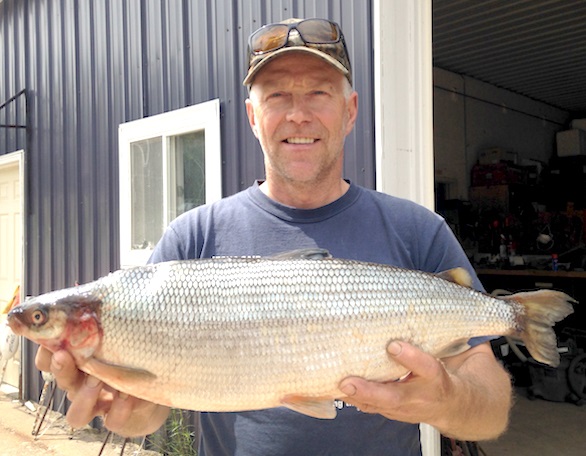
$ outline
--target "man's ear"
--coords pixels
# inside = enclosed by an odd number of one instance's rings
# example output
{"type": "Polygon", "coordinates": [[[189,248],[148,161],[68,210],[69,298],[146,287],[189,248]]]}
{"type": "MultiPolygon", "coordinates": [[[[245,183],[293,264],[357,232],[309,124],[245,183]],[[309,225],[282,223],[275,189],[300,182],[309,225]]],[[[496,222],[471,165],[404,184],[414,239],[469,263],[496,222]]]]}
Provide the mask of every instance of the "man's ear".
{"type": "Polygon", "coordinates": [[[348,116],[346,130],[346,135],[350,134],[354,127],[356,120],[358,112],[358,95],[355,90],[348,98],[346,108],[348,112],[348,116]]]}
{"type": "Polygon", "coordinates": [[[249,98],[245,100],[245,104],[247,115],[251,129],[256,138],[258,138],[258,135],[256,123],[256,119],[254,111],[254,106],[252,101],[249,98]]]}

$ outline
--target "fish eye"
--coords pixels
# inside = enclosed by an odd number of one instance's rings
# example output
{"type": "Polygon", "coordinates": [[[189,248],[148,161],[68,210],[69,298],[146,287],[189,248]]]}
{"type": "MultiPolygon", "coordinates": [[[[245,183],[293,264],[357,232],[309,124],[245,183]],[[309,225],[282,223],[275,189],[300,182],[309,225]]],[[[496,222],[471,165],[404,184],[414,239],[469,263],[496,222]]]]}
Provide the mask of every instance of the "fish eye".
{"type": "Polygon", "coordinates": [[[47,318],[47,314],[45,310],[41,309],[37,309],[32,312],[30,316],[31,324],[35,325],[36,326],[40,326],[44,324],[46,322],[47,318]]]}

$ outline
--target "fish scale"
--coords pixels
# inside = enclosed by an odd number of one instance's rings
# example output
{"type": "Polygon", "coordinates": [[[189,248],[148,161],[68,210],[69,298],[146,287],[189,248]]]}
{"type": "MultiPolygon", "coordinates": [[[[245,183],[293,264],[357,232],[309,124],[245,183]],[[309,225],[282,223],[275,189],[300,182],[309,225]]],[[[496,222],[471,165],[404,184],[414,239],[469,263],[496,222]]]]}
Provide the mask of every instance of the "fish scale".
{"type": "MultiPolygon", "coordinates": [[[[272,258],[225,258],[169,262],[117,271],[90,284],[40,296],[12,311],[10,321],[16,331],[53,349],[66,348],[74,355],[79,368],[119,390],[150,401],[174,407],[205,411],[240,411],[285,406],[315,417],[334,418],[333,399],[341,395],[337,387],[343,378],[355,375],[378,381],[390,381],[406,374],[405,368],[390,361],[385,348],[391,340],[405,340],[438,357],[456,354],[468,348],[467,341],[474,336],[512,335],[524,340],[537,359],[554,364],[558,361],[552,324],[571,312],[569,295],[546,290],[499,299],[431,274],[372,263],[328,258],[323,251],[304,250],[272,258]],[[80,332],[79,320],[83,318],[85,331],[93,331],[85,346],[75,347],[51,328],[51,341],[46,337],[49,330],[46,321],[59,321],[59,315],[69,317],[64,325],[80,332]],[[44,321],[31,325],[34,315],[44,321]]],[[[446,276],[456,277],[455,271],[446,276]]]]}

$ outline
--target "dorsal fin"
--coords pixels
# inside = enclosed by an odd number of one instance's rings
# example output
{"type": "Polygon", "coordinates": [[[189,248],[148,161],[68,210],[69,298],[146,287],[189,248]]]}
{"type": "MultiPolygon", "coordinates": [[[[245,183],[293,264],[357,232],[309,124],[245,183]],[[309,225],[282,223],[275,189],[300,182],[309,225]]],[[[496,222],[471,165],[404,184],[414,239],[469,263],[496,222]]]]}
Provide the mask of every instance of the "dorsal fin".
{"type": "Polygon", "coordinates": [[[468,271],[461,267],[455,268],[438,273],[437,276],[443,279],[460,285],[465,287],[472,288],[473,282],[472,278],[468,271]]]}
{"type": "Polygon", "coordinates": [[[332,256],[328,250],[319,248],[308,248],[304,249],[299,249],[291,251],[281,253],[270,257],[272,259],[282,260],[301,259],[322,260],[320,259],[332,258],[332,256]]]}

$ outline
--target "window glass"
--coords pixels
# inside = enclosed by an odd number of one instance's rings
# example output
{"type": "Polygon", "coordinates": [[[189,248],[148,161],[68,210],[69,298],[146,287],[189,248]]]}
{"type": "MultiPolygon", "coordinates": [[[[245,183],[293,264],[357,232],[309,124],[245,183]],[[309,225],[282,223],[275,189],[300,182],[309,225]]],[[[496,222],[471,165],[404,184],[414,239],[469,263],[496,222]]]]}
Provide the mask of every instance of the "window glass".
{"type": "Polygon", "coordinates": [[[130,143],[131,175],[131,229],[132,233],[131,246],[132,250],[143,249],[152,249],[161,236],[164,228],[163,206],[164,188],[162,138],[158,137],[130,143]]]}
{"type": "Polygon", "coordinates": [[[201,130],[169,137],[169,168],[170,188],[175,190],[170,192],[169,211],[169,218],[173,219],[182,213],[205,203],[206,199],[205,184],[205,130],[201,130]]]}

